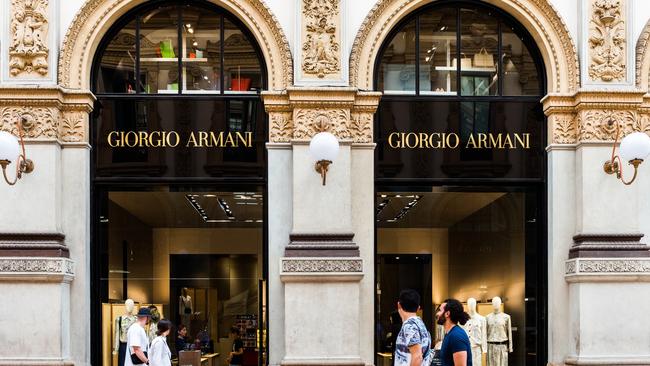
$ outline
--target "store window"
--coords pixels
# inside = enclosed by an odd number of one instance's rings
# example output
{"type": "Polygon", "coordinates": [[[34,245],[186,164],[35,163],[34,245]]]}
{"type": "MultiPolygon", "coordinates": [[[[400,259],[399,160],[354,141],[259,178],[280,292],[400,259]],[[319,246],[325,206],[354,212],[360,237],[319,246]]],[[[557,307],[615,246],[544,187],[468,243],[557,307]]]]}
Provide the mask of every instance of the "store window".
{"type": "Polygon", "coordinates": [[[266,364],[266,150],[266,118],[259,93],[265,88],[266,72],[259,48],[245,25],[223,9],[203,2],[183,1],[155,1],[135,8],[113,25],[98,49],[93,68],[93,90],[97,98],[92,118],[92,263],[92,360],[95,365],[122,366],[127,356],[126,334],[140,308],[147,306],[154,315],[143,325],[149,341],[155,337],[157,324],[163,317],[173,323],[166,341],[172,353],[172,365],[220,365],[226,363],[234,344],[242,351],[234,362],[246,366],[266,364]]]}
{"type": "Polygon", "coordinates": [[[376,281],[376,365],[391,365],[401,321],[396,311],[396,301],[401,290],[408,288],[417,290],[422,298],[420,314],[437,344],[445,337],[435,318],[436,308],[447,298],[457,298],[480,325],[485,318],[485,333],[481,335],[471,321],[465,328],[473,340],[474,365],[546,365],[545,227],[546,223],[546,122],[540,101],[544,94],[545,75],[541,57],[530,34],[507,14],[489,5],[447,1],[429,5],[408,16],[391,31],[381,48],[376,63],[375,86],[383,95],[375,119],[376,254],[375,259],[376,281]]]}

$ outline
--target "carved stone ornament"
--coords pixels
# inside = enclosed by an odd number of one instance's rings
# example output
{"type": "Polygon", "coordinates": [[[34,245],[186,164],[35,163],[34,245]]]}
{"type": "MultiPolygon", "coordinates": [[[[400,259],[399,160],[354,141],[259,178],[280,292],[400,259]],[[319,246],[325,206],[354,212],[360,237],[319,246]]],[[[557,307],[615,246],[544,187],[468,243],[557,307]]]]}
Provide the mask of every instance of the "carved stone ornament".
{"type": "Polygon", "coordinates": [[[49,51],[47,45],[49,23],[47,18],[48,0],[11,0],[11,21],[10,28],[11,42],[9,46],[9,66],[11,76],[16,77],[24,73],[28,75],[35,74],[38,76],[46,76],[48,73],[48,57],[49,51]]]}
{"type": "Polygon", "coordinates": [[[32,281],[39,279],[46,281],[58,281],[69,282],[73,280],[75,275],[74,261],[67,258],[21,257],[4,257],[0,259],[0,279],[4,279],[32,281]]]}
{"type": "Polygon", "coordinates": [[[340,259],[282,259],[282,272],[287,273],[329,273],[352,272],[359,273],[363,271],[362,266],[362,261],[360,258],[350,259],[340,259]]]}
{"type": "Polygon", "coordinates": [[[632,110],[587,110],[582,113],[578,121],[579,134],[578,139],[580,142],[591,141],[610,141],[614,139],[616,131],[616,123],[618,123],[621,131],[621,137],[636,131],[645,131],[641,124],[641,120],[637,118],[636,112],[632,110]]]}
{"type": "Polygon", "coordinates": [[[339,0],[303,0],[303,31],[305,35],[302,46],[302,73],[315,75],[319,78],[323,78],[327,75],[333,74],[337,74],[341,71],[340,52],[340,45],[337,29],[339,13],[339,0]]]}
{"type": "Polygon", "coordinates": [[[275,142],[290,142],[293,136],[293,127],[292,112],[269,112],[270,126],[270,141],[275,142]]]}
{"type": "Polygon", "coordinates": [[[589,74],[591,80],[607,82],[618,81],[625,78],[626,70],[626,49],[625,30],[624,7],[623,0],[593,0],[592,7],[592,17],[590,22],[589,39],[589,53],[590,57],[589,74]]]}
{"type": "Polygon", "coordinates": [[[58,136],[58,124],[59,120],[58,116],[59,112],[56,108],[38,107],[17,107],[13,106],[9,107],[0,108],[0,130],[9,132],[18,136],[17,123],[21,118],[26,138],[45,139],[56,139],[58,136]]]}
{"type": "Polygon", "coordinates": [[[294,133],[293,138],[297,140],[310,140],[317,132],[327,131],[335,135],[340,140],[345,140],[350,139],[350,132],[348,129],[348,122],[350,118],[349,110],[341,109],[296,109],[294,112],[294,133]]]}
{"type": "Polygon", "coordinates": [[[575,259],[565,262],[566,268],[566,275],[587,274],[650,274],[650,259],[608,258],[610,259],[575,259]]]}
{"type": "Polygon", "coordinates": [[[557,115],[553,115],[550,119],[553,127],[552,139],[552,143],[557,144],[572,144],[576,142],[577,135],[576,126],[577,122],[575,116],[570,114],[561,114],[557,115]]]}
{"type": "Polygon", "coordinates": [[[88,118],[88,113],[73,111],[75,112],[68,112],[64,113],[62,119],[60,135],[61,139],[65,142],[78,142],[85,141],[86,137],[86,118],[88,118]]]}

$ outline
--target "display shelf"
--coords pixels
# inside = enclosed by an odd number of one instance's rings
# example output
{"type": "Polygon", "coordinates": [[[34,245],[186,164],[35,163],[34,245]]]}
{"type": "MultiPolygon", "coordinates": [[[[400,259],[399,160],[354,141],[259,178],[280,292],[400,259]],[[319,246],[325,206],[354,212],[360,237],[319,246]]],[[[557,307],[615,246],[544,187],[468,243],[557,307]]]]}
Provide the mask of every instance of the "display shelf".
{"type": "Polygon", "coordinates": [[[224,90],[224,94],[254,94],[252,95],[259,93],[256,91],[246,90],[246,91],[228,90],[224,90]]]}
{"type": "Polygon", "coordinates": [[[419,92],[422,95],[430,95],[449,96],[456,96],[458,92],[454,91],[429,91],[423,90],[419,92]]]}
{"type": "Polygon", "coordinates": [[[177,94],[180,92],[176,89],[160,89],[156,92],[159,94],[177,94]]]}
{"type": "MultiPolygon", "coordinates": [[[[473,67],[469,68],[461,68],[461,72],[496,72],[496,68],[488,68],[473,67]]],[[[440,71],[457,71],[457,68],[454,66],[437,66],[436,65],[435,70],[440,71]]]]}
{"type": "MultiPolygon", "coordinates": [[[[177,62],[179,58],[175,57],[173,58],[155,57],[148,57],[144,58],[140,58],[141,62],[177,62]]],[[[186,63],[195,62],[208,62],[208,58],[184,58],[183,57],[182,62],[186,63]]]]}
{"type": "Polygon", "coordinates": [[[384,90],[383,92],[384,94],[399,95],[415,95],[415,90],[384,90]]]}
{"type": "Polygon", "coordinates": [[[184,90],[183,89],[182,94],[220,94],[220,90],[184,90]]]}

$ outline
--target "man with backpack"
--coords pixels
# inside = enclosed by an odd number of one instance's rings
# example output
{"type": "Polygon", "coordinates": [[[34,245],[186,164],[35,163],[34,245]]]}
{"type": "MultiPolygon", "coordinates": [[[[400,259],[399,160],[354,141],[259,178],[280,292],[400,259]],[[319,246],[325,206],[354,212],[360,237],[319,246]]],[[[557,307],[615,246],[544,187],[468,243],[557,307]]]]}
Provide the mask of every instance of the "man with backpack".
{"type": "Polygon", "coordinates": [[[431,349],[431,337],[422,320],[416,313],[420,306],[420,295],[415,291],[407,288],[400,293],[397,306],[399,314],[402,320],[402,326],[396,340],[394,359],[394,366],[427,366],[431,364],[433,352],[431,349]]]}

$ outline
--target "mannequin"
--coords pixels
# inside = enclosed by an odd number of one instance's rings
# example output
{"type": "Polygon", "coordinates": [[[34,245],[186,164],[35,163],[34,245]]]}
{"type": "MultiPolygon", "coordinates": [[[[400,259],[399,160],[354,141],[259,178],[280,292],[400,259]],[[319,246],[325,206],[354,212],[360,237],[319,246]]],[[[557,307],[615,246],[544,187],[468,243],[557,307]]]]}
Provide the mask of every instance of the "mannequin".
{"type": "Polygon", "coordinates": [[[482,354],[487,353],[487,327],[486,318],[480,315],[476,310],[477,303],[474,298],[469,298],[467,302],[470,318],[463,327],[466,331],[469,337],[472,354],[472,362],[473,366],[482,366],[482,354]]]}
{"type": "Polygon", "coordinates": [[[154,305],[149,305],[148,308],[150,309],[151,315],[150,319],[148,321],[148,325],[146,329],[147,334],[149,338],[150,342],[154,340],[156,338],[158,329],[157,327],[159,320],[160,322],[161,317],[156,306],[154,305]]]}
{"type": "Polygon", "coordinates": [[[125,302],[125,313],[115,319],[114,344],[113,355],[118,355],[118,366],[124,366],[126,353],[127,337],[127,329],[138,319],[133,313],[135,306],[133,299],[127,299],[125,302]]]}
{"type": "Polygon", "coordinates": [[[493,297],[492,302],[494,311],[486,316],[487,324],[487,341],[488,345],[487,352],[487,366],[507,366],[508,362],[508,352],[513,352],[512,339],[511,319],[509,315],[501,312],[501,306],[502,302],[500,297],[493,297]]]}
{"type": "Polygon", "coordinates": [[[185,286],[182,290],[182,294],[179,298],[179,315],[181,316],[181,320],[182,324],[186,326],[188,334],[190,334],[190,323],[191,317],[193,313],[193,305],[191,296],[188,295],[188,290],[185,286]]]}

